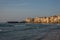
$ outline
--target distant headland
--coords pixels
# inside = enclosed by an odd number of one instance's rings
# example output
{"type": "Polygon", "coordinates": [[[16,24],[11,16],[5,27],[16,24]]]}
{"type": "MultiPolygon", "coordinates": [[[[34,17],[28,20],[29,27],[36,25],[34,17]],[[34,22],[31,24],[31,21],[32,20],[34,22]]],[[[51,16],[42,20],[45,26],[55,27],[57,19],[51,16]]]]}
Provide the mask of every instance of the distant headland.
{"type": "Polygon", "coordinates": [[[28,23],[25,21],[19,21],[21,22],[15,21],[7,21],[7,23],[28,23]]]}

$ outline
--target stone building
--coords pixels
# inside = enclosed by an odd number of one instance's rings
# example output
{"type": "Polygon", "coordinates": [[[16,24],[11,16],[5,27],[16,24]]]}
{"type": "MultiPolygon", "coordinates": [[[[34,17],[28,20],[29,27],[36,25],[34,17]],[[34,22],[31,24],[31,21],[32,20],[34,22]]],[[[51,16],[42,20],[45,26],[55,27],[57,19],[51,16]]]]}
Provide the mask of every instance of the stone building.
{"type": "Polygon", "coordinates": [[[40,17],[35,17],[34,19],[34,23],[40,23],[41,21],[40,17]]]}
{"type": "Polygon", "coordinates": [[[58,17],[58,23],[60,23],[60,15],[56,16],[58,17]]]}
{"type": "Polygon", "coordinates": [[[51,16],[49,18],[49,23],[54,23],[54,18],[55,17],[51,16]]]}
{"type": "Polygon", "coordinates": [[[58,17],[56,15],[52,17],[54,17],[54,23],[58,23],[58,17]]]}
{"type": "Polygon", "coordinates": [[[34,20],[34,19],[29,17],[28,19],[27,17],[25,21],[28,23],[32,23],[34,20]]]}
{"type": "Polygon", "coordinates": [[[30,18],[26,18],[26,22],[31,23],[60,23],[60,15],[53,15],[55,16],[45,17],[40,17],[30,18]]]}
{"type": "Polygon", "coordinates": [[[34,19],[34,23],[48,23],[49,22],[49,18],[47,17],[35,17],[34,19]]]}
{"type": "Polygon", "coordinates": [[[49,18],[47,17],[41,17],[41,23],[48,23],[49,22],[49,18]]]}

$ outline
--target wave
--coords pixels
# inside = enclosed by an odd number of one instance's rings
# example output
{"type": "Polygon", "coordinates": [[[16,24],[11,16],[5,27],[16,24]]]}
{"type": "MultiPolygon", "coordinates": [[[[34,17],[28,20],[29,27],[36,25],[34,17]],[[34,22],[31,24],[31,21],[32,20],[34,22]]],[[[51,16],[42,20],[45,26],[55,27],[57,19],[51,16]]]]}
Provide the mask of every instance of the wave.
{"type": "Polygon", "coordinates": [[[15,25],[11,24],[0,24],[0,27],[13,27],[15,25]]]}
{"type": "Polygon", "coordinates": [[[0,29],[0,33],[3,33],[12,32],[12,30],[4,30],[0,29]]]}
{"type": "Polygon", "coordinates": [[[2,31],[1,28],[0,31],[2,31]]]}
{"type": "Polygon", "coordinates": [[[1,30],[0,28],[0,33],[3,32],[7,32],[9,30],[1,30]]]}
{"type": "Polygon", "coordinates": [[[15,25],[13,26],[18,27],[21,26],[19,27],[23,26],[27,26],[25,24],[21,24],[19,25],[15,25]]]}
{"type": "Polygon", "coordinates": [[[1,30],[0,28],[0,32],[4,31],[2,32],[4,32],[17,31],[23,31],[35,29],[40,29],[45,28],[43,29],[48,29],[52,30],[59,29],[59,27],[60,25],[56,26],[56,25],[44,24],[15,24],[17,25],[13,24],[0,24],[0,27],[4,28],[2,27],[8,27],[9,29],[13,29],[11,30],[1,30]],[[9,28],[12,27],[14,28],[9,28]]]}

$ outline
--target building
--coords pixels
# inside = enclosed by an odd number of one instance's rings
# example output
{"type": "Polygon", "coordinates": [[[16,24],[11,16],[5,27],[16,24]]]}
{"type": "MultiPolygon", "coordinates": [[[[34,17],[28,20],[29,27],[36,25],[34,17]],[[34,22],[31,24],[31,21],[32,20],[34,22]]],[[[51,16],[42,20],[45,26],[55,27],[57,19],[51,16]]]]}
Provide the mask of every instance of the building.
{"type": "Polygon", "coordinates": [[[34,23],[40,23],[41,21],[40,17],[35,17],[34,19],[34,23]]]}
{"type": "Polygon", "coordinates": [[[56,16],[59,18],[57,19],[59,24],[60,22],[60,15],[56,16]]]}
{"type": "Polygon", "coordinates": [[[55,17],[51,16],[49,18],[49,23],[54,23],[54,18],[55,17]]]}
{"type": "Polygon", "coordinates": [[[26,17],[26,22],[29,23],[60,23],[60,15],[53,15],[55,16],[45,17],[41,17],[29,18],[31,17],[27,18],[26,17]]]}
{"type": "Polygon", "coordinates": [[[58,23],[58,17],[56,15],[52,17],[54,17],[54,23],[58,23]]]}
{"type": "Polygon", "coordinates": [[[49,22],[49,18],[47,17],[41,17],[41,23],[48,23],[49,22]]]}
{"type": "Polygon", "coordinates": [[[27,17],[25,21],[28,23],[32,23],[34,20],[34,19],[29,17],[28,19],[27,17]]]}

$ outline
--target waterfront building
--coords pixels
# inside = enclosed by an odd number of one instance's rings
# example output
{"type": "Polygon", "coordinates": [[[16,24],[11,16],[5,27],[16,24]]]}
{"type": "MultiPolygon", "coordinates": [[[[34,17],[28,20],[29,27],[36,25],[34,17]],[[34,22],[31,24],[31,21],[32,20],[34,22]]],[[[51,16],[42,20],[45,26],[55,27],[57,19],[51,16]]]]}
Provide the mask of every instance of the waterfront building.
{"type": "Polygon", "coordinates": [[[26,17],[26,22],[29,23],[60,23],[60,15],[53,15],[55,16],[45,17],[41,17],[29,18],[31,17],[27,18],[26,17]]]}
{"type": "Polygon", "coordinates": [[[29,18],[31,17],[27,18],[26,19],[27,24],[28,23],[32,23],[33,22],[33,18],[29,18]]]}
{"type": "Polygon", "coordinates": [[[55,17],[51,16],[49,18],[49,23],[54,23],[54,18],[55,17]]]}
{"type": "Polygon", "coordinates": [[[40,23],[43,23],[43,17],[40,17],[40,23]]]}
{"type": "Polygon", "coordinates": [[[41,23],[48,23],[49,22],[49,18],[47,17],[42,17],[41,19],[41,23]]]}
{"type": "Polygon", "coordinates": [[[41,21],[40,17],[35,17],[34,19],[34,23],[40,23],[41,21]]]}
{"type": "Polygon", "coordinates": [[[60,15],[56,16],[58,17],[58,23],[60,23],[60,15]]]}
{"type": "Polygon", "coordinates": [[[49,23],[49,17],[46,17],[46,23],[49,23]]]}
{"type": "Polygon", "coordinates": [[[52,17],[54,17],[54,23],[58,23],[58,17],[56,15],[52,17]]]}

